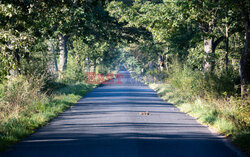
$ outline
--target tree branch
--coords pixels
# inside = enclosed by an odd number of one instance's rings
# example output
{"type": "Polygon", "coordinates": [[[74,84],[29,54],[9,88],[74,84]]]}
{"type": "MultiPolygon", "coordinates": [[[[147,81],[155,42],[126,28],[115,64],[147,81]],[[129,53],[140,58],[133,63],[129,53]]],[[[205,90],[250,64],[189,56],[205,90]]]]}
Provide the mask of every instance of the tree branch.
{"type": "Polygon", "coordinates": [[[216,40],[214,41],[213,46],[214,51],[215,49],[222,40],[225,39],[225,36],[222,36],[220,37],[216,40]]]}

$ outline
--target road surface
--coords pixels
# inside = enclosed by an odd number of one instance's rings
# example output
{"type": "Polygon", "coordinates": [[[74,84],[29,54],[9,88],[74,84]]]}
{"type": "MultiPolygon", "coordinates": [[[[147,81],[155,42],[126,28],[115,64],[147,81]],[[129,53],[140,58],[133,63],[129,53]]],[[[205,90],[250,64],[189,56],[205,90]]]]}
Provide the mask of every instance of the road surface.
{"type": "Polygon", "coordinates": [[[102,85],[89,93],[69,110],[62,114],[48,125],[40,129],[35,133],[18,144],[12,147],[1,156],[16,157],[68,157],[72,156],[77,157],[234,157],[238,154],[226,144],[222,138],[211,133],[207,127],[200,124],[193,118],[182,112],[171,104],[165,102],[157,96],[156,92],[144,85],[132,79],[128,72],[123,71],[124,78],[121,80],[123,84],[102,85]],[[139,112],[144,112],[148,111],[151,115],[140,115],[139,112]]]}

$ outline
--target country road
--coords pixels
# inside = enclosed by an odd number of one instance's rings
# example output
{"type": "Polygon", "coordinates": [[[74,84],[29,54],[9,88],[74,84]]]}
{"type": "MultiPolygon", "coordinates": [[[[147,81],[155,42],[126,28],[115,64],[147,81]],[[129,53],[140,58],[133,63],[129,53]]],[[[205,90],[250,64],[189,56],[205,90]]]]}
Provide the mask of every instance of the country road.
{"type": "Polygon", "coordinates": [[[222,138],[211,133],[207,127],[200,124],[193,118],[182,112],[177,108],[171,104],[165,102],[157,96],[155,91],[131,78],[128,72],[123,71],[124,78],[122,80],[122,84],[102,85],[89,93],[70,109],[62,114],[48,125],[40,129],[35,133],[21,142],[11,148],[0,156],[13,157],[68,157],[72,156],[77,157],[231,157],[238,156],[236,152],[229,148],[222,138]],[[140,115],[139,112],[148,111],[151,115],[140,115]]]}

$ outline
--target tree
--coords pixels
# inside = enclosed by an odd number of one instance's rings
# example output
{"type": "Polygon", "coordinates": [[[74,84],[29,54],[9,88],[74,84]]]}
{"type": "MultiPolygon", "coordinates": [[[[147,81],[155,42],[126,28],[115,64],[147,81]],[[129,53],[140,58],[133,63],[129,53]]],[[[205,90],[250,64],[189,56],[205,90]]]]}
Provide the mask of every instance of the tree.
{"type": "Polygon", "coordinates": [[[247,96],[247,91],[246,93],[247,87],[250,83],[250,56],[249,52],[250,46],[250,21],[249,17],[250,11],[250,5],[248,1],[246,0],[247,1],[242,1],[238,4],[240,7],[242,14],[242,22],[244,26],[244,48],[241,54],[240,64],[240,68],[241,86],[241,93],[243,98],[246,98],[247,96]]]}

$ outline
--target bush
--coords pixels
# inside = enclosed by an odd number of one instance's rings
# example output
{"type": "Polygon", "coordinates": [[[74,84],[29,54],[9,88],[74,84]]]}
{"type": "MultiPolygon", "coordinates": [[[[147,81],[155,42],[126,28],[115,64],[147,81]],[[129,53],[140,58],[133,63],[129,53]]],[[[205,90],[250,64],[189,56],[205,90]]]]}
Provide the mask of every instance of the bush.
{"type": "Polygon", "coordinates": [[[42,77],[31,77],[20,75],[19,76],[11,78],[3,84],[0,84],[0,147],[0,152],[9,145],[13,144],[18,141],[34,132],[37,128],[45,124],[50,120],[55,117],[60,113],[70,106],[74,104],[88,91],[92,89],[94,85],[80,83],[78,84],[70,84],[68,85],[55,82],[54,84],[50,84],[57,87],[51,88],[53,92],[49,95],[41,91],[44,87],[44,85],[46,78],[42,77]]]}
{"type": "Polygon", "coordinates": [[[158,81],[165,80],[168,78],[168,72],[167,71],[153,70],[148,70],[146,73],[147,76],[150,76],[157,79],[158,81]]]}
{"type": "MultiPolygon", "coordinates": [[[[216,129],[218,132],[230,137],[234,142],[236,144],[245,151],[249,151],[247,152],[250,153],[248,148],[250,144],[249,140],[250,138],[250,93],[248,93],[248,98],[243,100],[239,97],[235,97],[231,96],[232,97],[218,98],[208,98],[204,95],[202,99],[194,95],[193,96],[189,93],[184,93],[180,89],[171,87],[171,85],[165,84],[150,84],[150,87],[156,90],[161,97],[168,102],[175,104],[182,111],[187,113],[192,116],[197,118],[201,122],[211,127],[216,129]],[[187,94],[189,98],[194,98],[191,100],[182,100],[187,94]],[[178,94],[181,93],[181,95],[178,94]]],[[[186,89],[181,86],[181,89],[186,89]]]]}
{"type": "Polygon", "coordinates": [[[181,65],[181,64],[177,62],[172,65],[172,66],[170,74],[169,79],[170,84],[179,92],[177,93],[185,95],[186,98],[190,98],[198,96],[200,97],[217,98],[228,96],[237,96],[237,92],[238,88],[237,84],[239,83],[239,77],[236,71],[232,70],[234,68],[224,69],[220,72],[216,73],[210,73],[208,72],[204,74],[204,73],[198,70],[194,70],[188,66],[186,65],[181,65]]]}
{"type": "Polygon", "coordinates": [[[44,96],[40,93],[40,91],[44,84],[44,78],[40,77],[29,77],[21,75],[20,76],[9,78],[8,83],[7,81],[2,85],[1,86],[1,92],[0,97],[1,101],[0,106],[0,113],[1,111],[0,119],[8,121],[8,117],[11,117],[14,113],[17,117],[19,112],[26,110],[28,106],[32,105],[39,99],[44,96]]]}
{"type": "Polygon", "coordinates": [[[86,73],[87,69],[84,69],[86,68],[78,64],[76,60],[71,56],[69,56],[66,70],[65,71],[60,73],[59,81],[63,83],[72,83],[81,82],[86,80],[86,73]]]}
{"type": "Polygon", "coordinates": [[[177,63],[172,67],[169,78],[169,82],[173,88],[175,88],[179,95],[184,95],[182,96],[189,99],[194,97],[192,96],[200,96],[204,95],[203,82],[204,84],[203,75],[200,71],[195,71],[190,68],[191,67],[181,65],[178,63],[177,63]]]}
{"type": "Polygon", "coordinates": [[[250,93],[248,94],[248,98],[242,100],[237,92],[238,91],[239,77],[237,72],[232,69],[234,68],[223,69],[220,71],[215,71],[215,73],[204,73],[200,71],[196,70],[192,70],[188,65],[182,65],[177,62],[172,66],[169,78],[169,82],[173,90],[175,96],[179,99],[192,103],[190,111],[196,114],[199,113],[201,114],[197,117],[205,117],[203,122],[222,127],[218,119],[217,125],[212,123],[215,121],[217,121],[216,118],[223,118],[230,123],[233,123],[234,130],[226,129],[226,131],[222,131],[223,133],[231,135],[233,131],[238,130],[250,130],[250,93]],[[200,99],[203,103],[193,103],[200,99]]]}

